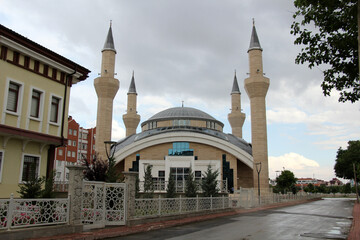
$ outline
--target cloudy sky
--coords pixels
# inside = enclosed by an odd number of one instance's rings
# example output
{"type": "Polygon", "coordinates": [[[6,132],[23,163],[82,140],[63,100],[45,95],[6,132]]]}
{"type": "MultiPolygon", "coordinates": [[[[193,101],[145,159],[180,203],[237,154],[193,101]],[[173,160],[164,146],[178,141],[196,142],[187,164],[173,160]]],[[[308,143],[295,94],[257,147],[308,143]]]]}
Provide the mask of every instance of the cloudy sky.
{"type": "Polygon", "coordinates": [[[256,26],[263,52],[263,61],[264,71],[271,82],[267,97],[268,143],[270,167],[269,171],[270,177],[274,177],[277,171],[285,168],[294,172],[297,177],[313,177],[328,180],[335,176],[333,169],[337,150],[340,146],[346,147],[347,141],[359,139],[360,131],[360,103],[337,103],[338,95],[335,91],[332,97],[323,97],[321,87],[323,66],[309,70],[306,65],[295,65],[294,60],[301,47],[293,45],[294,38],[290,33],[292,15],[295,11],[291,1],[285,0],[220,0],[91,0],[63,1],[47,0],[0,0],[0,23],[9,28],[91,70],[90,77],[85,81],[74,86],[71,91],[70,114],[84,127],[95,127],[97,102],[93,82],[100,72],[101,62],[101,52],[111,20],[117,53],[116,60],[116,76],[120,82],[120,88],[114,101],[113,140],[123,139],[125,133],[122,118],[126,108],[126,94],[129,87],[132,72],[134,69],[138,98],[138,111],[144,121],[159,111],[172,107],[180,106],[183,100],[185,106],[194,107],[207,112],[225,124],[224,132],[232,132],[226,117],[230,110],[230,96],[235,68],[242,94],[242,107],[247,116],[243,130],[243,138],[251,143],[249,99],[243,87],[243,82],[248,72],[248,59],[247,50],[249,46],[253,18],[255,18],[256,26]]]}

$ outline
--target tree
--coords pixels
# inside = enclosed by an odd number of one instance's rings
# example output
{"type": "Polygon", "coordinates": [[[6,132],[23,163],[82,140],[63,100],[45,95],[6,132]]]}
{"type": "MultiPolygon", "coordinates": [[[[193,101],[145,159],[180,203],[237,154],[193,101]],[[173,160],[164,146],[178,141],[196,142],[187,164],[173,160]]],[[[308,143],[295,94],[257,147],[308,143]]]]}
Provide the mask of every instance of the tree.
{"type": "Polygon", "coordinates": [[[196,181],[195,182],[194,171],[193,173],[191,166],[189,169],[189,174],[187,180],[186,178],[185,187],[185,196],[188,197],[196,197],[198,189],[198,185],[196,181]]]}
{"type": "Polygon", "coordinates": [[[92,163],[85,159],[83,159],[83,164],[86,168],[84,172],[84,178],[89,181],[104,181],[104,183],[106,179],[106,175],[108,168],[108,163],[102,160],[96,155],[93,159],[92,163]]]}
{"type": "Polygon", "coordinates": [[[54,188],[54,184],[55,172],[53,171],[52,170],[49,176],[45,181],[45,185],[44,189],[41,193],[41,198],[53,198],[55,197],[54,188]]]}
{"type": "Polygon", "coordinates": [[[290,170],[283,170],[279,176],[276,179],[278,189],[283,193],[285,193],[289,191],[293,191],[293,187],[295,186],[297,180],[294,175],[290,170]]]}
{"type": "Polygon", "coordinates": [[[294,4],[297,9],[293,17],[295,19],[291,26],[291,34],[297,37],[294,44],[299,45],[305,45],[294,61],[298,64],[303,64],[307,62],[310,69],[318,65],[327,69],[323,71],[324,79],[321,85],[324,96],[329,96],[333,89],[340,91],[339,101],[344,102],[348,101],[353,102],[358,101],[360,97],[359,66],[358,46],[357,5],[358,0],[336,0],[332,1],[316,0],[295,0],[294,4]],[[315,27],[316,31],[308,30],[315,27]]]}
{"type": "Polygon", "coordinates": [[[358,180],[360,176],[358,164],[359,165],[360,162],[360,140],[356,140],[358,141],[349,141],[348,144],[347,149],[345,149],[345,150],[340,147],[337,152],[336,161],[334,168],[336,176],[339,177],[346,179],[354,179],[354,175],[353,164],[354,162],[357,167],[357,171],[356,175],[358,180]]]}
{"type": "Polygon", "coordinates": [[[167,187],[166,197],[169,198],[175,198],[176,196],[176,192],[175,181],[174,176],[170,173],[169,175],[167,187]]]}
{"type": "Polygon", "coordinates": [[[106,183],[107,182],[113,183],[116,182],[120,179],[120,174],[118,173],[117,172],[115,168],[115,159],[113,157],[108,159],[108,165],[107,170],[105,176],[106,183]]]}
{"type": "Polygon", "coordinates": [[[311,193],[315,192],[315,188],[313,184],[311,183],[309,183],[304,189],[305,192],[310,192],[311,193]]]}
{"type": "Polygon", "coordinates": [[[217,187],[217,178],[219,174],[218,170],[217,170],[213,172],[211,167],[209,164],[207,170],[203,175],[203,178],[201,183],[201,187],[203,192],[204,197],[208,197],[212,196],[214,197],[218,195],[219,190],[217,187]]]}
{"type": "Polygon", "coordinates": [[[147,165],[145,172],[144,181],[144,198],[152,198],[153,196],[153,190],[154,192],[153,186],[153,182],[152,175],[151,170],[152,172],[152,165],[147,165]]]}
{"type": "Polygon", "coordinates": [[[36,173],[36,167],[35,163],[34,163],[30,165],[31,171],[31,172],[35,174],[31,174],[30,173],[28,181],[22,183],[18,185],[20,189],[21,190],[17,191],[20,195],[21,198],[38,198],[41,196],[42,192],[41,187],[42,189],[42,185],[44,182],[44,178],[40,177],[39,177],[34,173],[36,173]]]}

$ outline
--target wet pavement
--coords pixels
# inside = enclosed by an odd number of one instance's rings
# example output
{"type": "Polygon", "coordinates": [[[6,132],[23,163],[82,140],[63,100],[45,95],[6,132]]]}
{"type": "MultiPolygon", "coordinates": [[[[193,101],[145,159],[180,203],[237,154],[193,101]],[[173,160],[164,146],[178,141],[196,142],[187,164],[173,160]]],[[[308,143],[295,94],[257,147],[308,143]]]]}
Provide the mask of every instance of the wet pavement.
{"type": "Polygon", "coordinates": [[[354,199],[327,199],[294,206],[274,209],[231,216],[223,217],[206,221],[152,231],[116,238],[115,239],[131,240],[140,239],[165,239],[178,240],[182,239],[211,240],[251,240],[282,239],[286,240],[299,239],[307,240],[316,239],[346,239],[352,223],[352,211],[354,203],[354,199]]]}

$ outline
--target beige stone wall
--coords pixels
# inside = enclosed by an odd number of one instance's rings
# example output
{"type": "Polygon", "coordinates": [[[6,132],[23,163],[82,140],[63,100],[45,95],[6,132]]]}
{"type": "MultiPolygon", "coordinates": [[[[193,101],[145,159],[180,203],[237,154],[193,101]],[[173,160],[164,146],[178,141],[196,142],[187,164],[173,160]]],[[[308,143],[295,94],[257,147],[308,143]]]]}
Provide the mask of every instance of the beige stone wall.
{"type": "Polygon", "coordinates": [[[240,186],[244,188],[253,188],[254,185],[253,170],[250,168],[245,164],[239,160],[237,160],[237,186],[240,186]]]}

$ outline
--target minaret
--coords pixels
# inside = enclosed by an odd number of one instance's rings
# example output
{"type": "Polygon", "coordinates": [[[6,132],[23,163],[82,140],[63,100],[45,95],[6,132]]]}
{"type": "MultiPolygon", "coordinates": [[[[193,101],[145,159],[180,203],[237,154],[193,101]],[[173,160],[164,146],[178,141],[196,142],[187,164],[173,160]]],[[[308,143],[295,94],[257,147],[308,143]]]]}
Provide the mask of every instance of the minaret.
{"type": "Polygon", "coordinates": [[[107,159],[105,151],[105,146],[104,141],[111,141],[112,120],[113,104],[113,100],[119,88],[119,80],[114,78],[115,60],[116,50],[115,50],[112,32],[111,23],[108,33],[104,46],[102,50],[102,61],[100,77],[96,78],[94,82],[95,89],[98,97],[97,118],[96,127],[96,137],[95,150],[99,155],[100,159],[107,159]]]}
{"type": "Polygon", "coordinates": [[[261,162],[260,183],[260,190],[266,190],[269,188],[268,175],[269,177],[268,168],[267,132],[266,113],[266,104],[265,99],[269,86],[270,82],[268,78],[264,77],[262,62],[262,49],[257,34],[254,22],[253,21],[253,26],[250,44],[248,51],[249,59],[249,70],[250,68],[249,78],[245,79],[245,83],[244,83],[246,91],[250,99],[251,115],[252,150],[254,162],[254,168],[253,172],[254,180],[254,187],[258,188],[258,175],[256,165],[258,163],[258,170],[261,162]]]}
{"type": "Polygon", "coordinates": [[[138,125],[140,121],[140,116],[141,115],[137,114],[137,108],[136,110],[137,104],[137,95],[134,77],[134,71],[133,73],[128,93],[127,92],[128,97],[127,108],[127,113],[123,115],[123,119],[126,129],[126,137],[136,133],[136,130],[138,125]]]}
{"type": "Polygon", "coordinates": [[[245,119],[245,114],[241,112],[241,93],[239,89],[238,83],[236,75],[236,72],[235,72],[233,85],[231,95],[231,113],[228,114],[228,120],[232,128],[232,134],[236,136],[237,137],[242,138],[242,127],[244,123],[245,119]]]}

